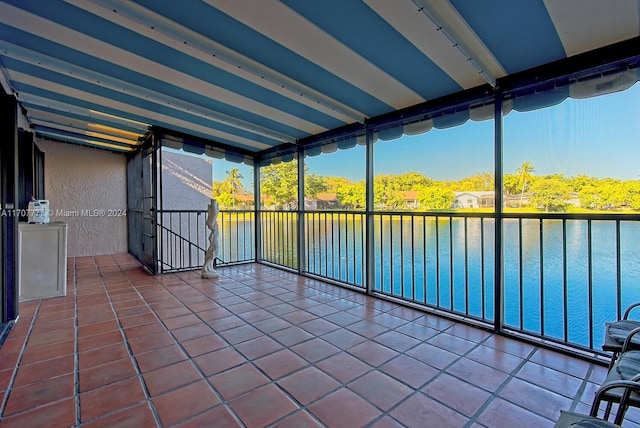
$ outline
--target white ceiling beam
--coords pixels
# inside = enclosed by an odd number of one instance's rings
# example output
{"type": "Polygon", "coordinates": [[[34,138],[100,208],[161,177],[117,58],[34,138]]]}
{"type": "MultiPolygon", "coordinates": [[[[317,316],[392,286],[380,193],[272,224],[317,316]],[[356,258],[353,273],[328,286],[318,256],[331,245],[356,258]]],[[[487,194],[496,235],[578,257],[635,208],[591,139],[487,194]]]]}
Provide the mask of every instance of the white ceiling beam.
{"type": "Polygon", "coordinates": [[[449,39],[452,47],[458,50],[466,59],[491,86],[495,88],[497,78],[505,76],[506,71],[476,33],[452,5],[449,1],[435,0],[412,0],[419,10],[445,37],[449,39]]]}
{"type": "MultiPolygon", "coordinates": [[[[236,142],[260,150],[264,150],[272,146],[254,140],[210,128],[206,126],[197,124],[153,111],[137,107],[130,104],[121,102],[76,89],[72,87],[66,86],[28,75],[13,70],[9,70],[13,78],[17,81],[30,85],[42,88],[42,89],[74,98],[93,104],[110,108],[120,111],[124,113],[143,117],[151,123],[159,123],[177,126],[186,129],[190,129],[204,135],[209,135],[213,141],[216,137],[236,142]]],[[[21,93],[18,97],[22,97],[21,93]]]]}
{"type": "Polygon", "coordinates": [[[9,4],[0,2],[0,22],[13,27],[27,29],[32,34],[55,42],[88,55],[98,57],[103,60],[122,65],[143,75],[147,75],[160,81],[177,82],[186,90],[200,94],[204,94],[213,99],[222,100],[226,103],[260,116],[269,118],[277,122],[285,123],[306,133],[313,134],[326,131],[324,127],[270,106],[199,79],[192,76],[130,52],[125,49],[114,46],[28,12],[9,4]]]}
{"type": "Polygon", "coordinates": [[[124,127],[132,129],[138,129],[142,135],[149,129],[150,125],[148,124],[136,121],[126,118],[121,118],[113,115],[109,115],[96,111],[50,99],[30,94],[21,93],[19,99],[24,104],[28,104],[37,108],[54,110],[60,112],[61,115],[72,114],[78,116],[87,118],[87,120],[100,120],[112,123],[114,127],[124,127]]]}
{"type": "Polygon", "coordinates": [[[33,125],[38,126],[42,126],[86,136],[92,138],[98,138],[110,141],[112,142],[135,146],[140,144],[137,139],[128,139],[91,131],[86,129],[69,125],[65,125],[58,123],[31,117],[29,121],[33,125]]]}
{"type": "Polygon", "coordinates": [[[97,72],[91,71],[37,52],[30,51],[9,43],[0,41],[0,47],[6,56],[51,71],[72,76],[76,79],[147,101],[155,102],[160,105],[165,105],[182,112],[270,138],[284,142],[291,142],[295,140],[293,136],[285,134],[237,119],[228,115],[213,111],[149,89],[142,88],[97,72]]]}
{"type": "Polygon", "coordinates": [[[80,0],[64,0],[76,6],[144,36],[154,40],[253,83],[277,93],[313,109],[317,110],[346,123],[355,121],[363,122],[364,114],[316,90],[235,51],[167,18],[133,2],[120,0],[105,0],[99,4],[80,0]]]}
{"type": "Polygon", "coordinates": [[[485,79],[479,74],[477,70],[459,51],[453,47],[451,42],[439,29],[435,24],[426,23],[424,15],[412,1],[364,0],[366,4],[397,31],[464,89],[472,88],[485,83],[485,79]]]}
{"type": "Polygon", "coordinates": [[[70,126],[77,129],[81,129],[85,131],[96,132],[112,137],[116,137],[131,141],[136,141],[145,134],[142,132],[133,132],[101,124],[88,122],[87,119],[81,119],[75,118],[65,115],[42,110],[35,108],[29,108],[28,115],[31,121],[36,120],[40,120],[46,122],[70,126]]]}
{"type": "Polygon", "coordinates": [[[249,0],[239,1],[217,0],[205,0],[208,4],[232,17],[309,61],[322,67],[329,72],[396,109],[400,109],[424,101],[421,96],[324,31],[278,0],[249,0]]]}
{"type": "Polygon", "coordinates": [[[96,146],[128,152],[134,150],[134,147],[130,147],[107,143],[101,141],[70,136],[60,133],[54,131],[44,130],[40,130],[36,129],[37,133],[53,138],[64,141],[73,142],[90,145],[96,146]]]}

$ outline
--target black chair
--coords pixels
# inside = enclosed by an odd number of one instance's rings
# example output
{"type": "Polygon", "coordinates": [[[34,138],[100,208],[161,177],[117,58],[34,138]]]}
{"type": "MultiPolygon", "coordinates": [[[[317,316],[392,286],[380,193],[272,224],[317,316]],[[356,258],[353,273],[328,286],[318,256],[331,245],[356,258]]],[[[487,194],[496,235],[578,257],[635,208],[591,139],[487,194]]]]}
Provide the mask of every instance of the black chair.
{"type": "MultiPolygon", "coordinates": [[[[627,338],[633,330],[640,328],[640,320],[630,319],[629,318],[633,309],[640,307],[640,302],[638,302],[629,306],[625,311],[622,319],[614,322],[605,323],[605,328],[604,343],[602,347],[603,351],[612,352],[612,356],[609,368],[611,368],[622,351],[623,346],[627,338]]],[[[627,348],[631,350],[640,350],[640,336],[634,336],[634,338],[627,348]]]]}
{"type": "MultiPolygon", "coordinates": [[[[603,387],[621,381],[629,381],[636,382],[640,381],[640,350],[636,349],[636,344],[640,338],[640,328],[634,328],[627,336],[616,358],[610,366],[608,373],[601,387],[603,387]]],[[[611,410],[614,403],[619,403],[620,407],[618,411],[618,415],[622,414],[623,416],[629,406],[640,407],[640,394],[636,391],[632,391],[625,397],[626,391],[614,388],[606,391],[602,396],[602,400],[608,402],[605,412],[605,419],[608,419],[611,410]]]]}
{"type": "Polygon", "coordinates": [[[640,391],[640,383],[632,381],[615,381],[601,386],[595,395],[590,414],[586,415],[574,412],[562,411],[560,417],[555,424],[555,428],[609,428],[618,427],[622,424],[628,405],[628,401],[632,394],[638,394],[640,391]],[[609,415],[605,415],[604,419],[598,418],[599,409],[602,402],[606,401],[606,396],[615,391],[620,394],[620,405],[613,424],[607,420],[609,415]]]}

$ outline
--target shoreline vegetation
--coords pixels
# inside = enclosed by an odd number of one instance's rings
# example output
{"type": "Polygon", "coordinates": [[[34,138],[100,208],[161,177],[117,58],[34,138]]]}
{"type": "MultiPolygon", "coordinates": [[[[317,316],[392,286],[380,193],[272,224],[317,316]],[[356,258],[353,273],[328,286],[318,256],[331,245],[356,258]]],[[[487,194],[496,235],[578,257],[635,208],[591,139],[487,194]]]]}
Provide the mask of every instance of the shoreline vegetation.
{"type": "MultiPolygon", "coordinates": [[[[623,180],[611,178],[600,178],[581,175],[566,177],[562,174],[536,176],[532,163],[525,162],[512,174],[503,174],[503,212],[524,213],[574,213],[597,214],[601,213],[636,214],[640,211],[640,180],[623,180]]],[[[434,180],[419,172],[409,172],[399,174],[374,176],[374,208],[381,211],[418,212],[494,212],[495,182],[493,174],[488,172],[479,172],[458,180],[434,180]]],[[[308,172],[305,167],[305,209],[310,211],[321,210],[365,210],[365,180],[355,182],[343,177],[323,176],[308,172]]],[[[268,166],[261,169],[261,207],[267,210],[297,210],[297,161],[268,166]]],[[[242,185],[243,177],[237,168],[232,168],[224,180],[212,182],[212,197],[217,199],[222,210],[240,210],[251,209],[254,205],[253,193],[242,185]]]]}

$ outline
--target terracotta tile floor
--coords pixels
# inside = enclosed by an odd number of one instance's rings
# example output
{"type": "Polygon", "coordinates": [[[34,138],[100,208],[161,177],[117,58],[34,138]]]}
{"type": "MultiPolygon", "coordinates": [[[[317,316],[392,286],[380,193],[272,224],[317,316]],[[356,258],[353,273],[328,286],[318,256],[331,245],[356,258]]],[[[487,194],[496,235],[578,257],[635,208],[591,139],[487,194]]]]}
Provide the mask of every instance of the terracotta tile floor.
{"type": "MultiPolygon", "coordinates": [[[[588,410],[593,394],[605,375],[606,368],[342,288],[259,264],[220,268],[217,280],[202,280],[196,271],[155,277],[148,275],[130,255],[70,258],[68,296],[20,304],[20,318],[0,350],[0,423],[1,427],[145,427],[149,426],[284,427],[552,427],[561,409],[588,410]]],[[[625,426],[640,426],[637,411],[631,410],[625,426]]]]}

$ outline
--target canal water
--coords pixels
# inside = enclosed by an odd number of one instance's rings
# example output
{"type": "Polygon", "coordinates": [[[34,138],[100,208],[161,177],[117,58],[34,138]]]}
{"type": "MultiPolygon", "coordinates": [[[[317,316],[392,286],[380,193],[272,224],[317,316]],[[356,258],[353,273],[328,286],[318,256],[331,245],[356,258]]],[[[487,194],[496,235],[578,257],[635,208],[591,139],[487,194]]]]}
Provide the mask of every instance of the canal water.
{"type": "MultiPolygon", "coordinates": [[[[619,240],[616,222],[603,220],[571,220],[505,219],[503,232],[504,318],[506,326],[597,349],[601,346],[605,322],[617,318],[617,304],[623,308],[640,299],[640,223],[631,221],[620,221],[619,240]]],[[[442,217],[437,221],[432,217],[388,216],[378,218],[375,224],[375,290],[397,297],[442,308],[487,321],[494,321],[494,223],[492,219],[442,217]]],[[[359,240],[361,224],[350,219],[336,219],[315,230],[307,249],[308,271],[358,285],[363,285],[363,241],[359,240]]]]}

